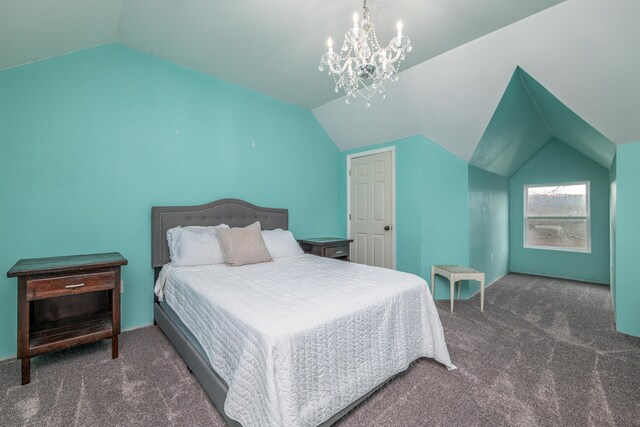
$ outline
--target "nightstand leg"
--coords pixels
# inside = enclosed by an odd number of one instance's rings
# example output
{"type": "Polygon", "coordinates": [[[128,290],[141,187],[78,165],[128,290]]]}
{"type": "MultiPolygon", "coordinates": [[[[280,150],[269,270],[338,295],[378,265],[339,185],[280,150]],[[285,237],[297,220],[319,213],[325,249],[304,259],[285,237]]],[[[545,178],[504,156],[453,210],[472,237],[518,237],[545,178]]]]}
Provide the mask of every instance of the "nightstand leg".
{"type": "Polygon", "coordinates": [[[30,383],[30,358],[26,357],[28,358],[25,358],[21,359],[22,371],[22,385],[25,385],[30,383]]]}
{"type": "Polygon", "coordinates": [[[455,280],[454,276],[451,276],[450,281],[450,303],[451,313],[453,313],[454,307],[454,294],[455,284],[455,280]]]}
{"type": "Polygon", "coordinates": [[[435,299],[435,273],[433,265],[431,268],[431,290],[432,298],[435,299]]]}
{"type": "Polygon", "coordinates": [[[112,336],[112,359],[118,358],[119,354],[118,341],[118,336],[114,336],[113,338],[112,336]]]}
{"type": "Polygon", "coordinates": [[[481,279],[481,287],[480,291],[481,297],[481,312],[483,312],[484,306],[484,292],[485,284],[484,273],[481,279]]]}

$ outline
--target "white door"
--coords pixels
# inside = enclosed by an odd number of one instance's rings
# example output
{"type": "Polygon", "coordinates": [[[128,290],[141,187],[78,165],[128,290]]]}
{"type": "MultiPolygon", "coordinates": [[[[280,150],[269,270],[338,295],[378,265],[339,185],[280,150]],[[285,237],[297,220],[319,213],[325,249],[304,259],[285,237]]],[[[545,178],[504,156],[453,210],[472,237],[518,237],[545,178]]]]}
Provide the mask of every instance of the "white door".
{"type": "Polygon", "coordinates": [[[350,158],[350,223],[351,237],[354,241],[351,247],[351,261],[374,266],[389,268],[393,268],[392,255],[393,246],[392,211],[392,173],[392,155],[391,150],[379,153],[350,158]]]}

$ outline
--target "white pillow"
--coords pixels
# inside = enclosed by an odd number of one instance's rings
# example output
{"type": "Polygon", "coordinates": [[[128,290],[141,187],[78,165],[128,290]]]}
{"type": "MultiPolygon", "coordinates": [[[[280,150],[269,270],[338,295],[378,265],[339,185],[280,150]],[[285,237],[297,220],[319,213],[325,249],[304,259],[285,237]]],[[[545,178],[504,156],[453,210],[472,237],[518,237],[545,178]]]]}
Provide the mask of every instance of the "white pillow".
{"type": "Polygon", "coordinates": [[[213,227],[193,226],[172,228],[167,231],[167,240],[172,263],[176,266],[189,266],[219,264],[226,262],[219,242],[216,229],[225,228],[230,228],[225,224],[221,224],[213,227]]]}
{"type": "Polygon", "coordinates": [[[304,254],[304,253],[291,232],[280,229],[276,229],[274,230],[263,230],[262,235],[266,246],[273,259],[279,258],[296,256],[304,254]]]}

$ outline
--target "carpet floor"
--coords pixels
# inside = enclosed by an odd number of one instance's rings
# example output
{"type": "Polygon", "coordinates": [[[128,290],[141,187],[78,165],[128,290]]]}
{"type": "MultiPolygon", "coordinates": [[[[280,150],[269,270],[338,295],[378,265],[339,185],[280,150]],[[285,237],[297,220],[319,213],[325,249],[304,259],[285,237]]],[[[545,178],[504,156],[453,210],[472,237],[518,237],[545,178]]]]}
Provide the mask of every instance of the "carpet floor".
{"type": "MultiPolygon", "coordinates": [[[[485,313],[479,312],[479,298],[456,302],[454,314],[448,312],[448,301],[437,302],[452,360],[460,369],[451,371],[428,359],[418,361],[404,373],[395,378],[337,423],[338,427],[369,426],[485,425],[550,426],[640,426],[640,339],[615,333],[609,288],[604,286],[511,273],[486,290],[485,313]]],[[[32,360],[32,383],[21,387],[19,362],[15,360],[0,361],[0,425],[55,426],[223,426],[224,422],[180,357],[156,326],[122,333],[119,359],[111,360],[109,341],[102,342],[40,356],[32,360]]]]}

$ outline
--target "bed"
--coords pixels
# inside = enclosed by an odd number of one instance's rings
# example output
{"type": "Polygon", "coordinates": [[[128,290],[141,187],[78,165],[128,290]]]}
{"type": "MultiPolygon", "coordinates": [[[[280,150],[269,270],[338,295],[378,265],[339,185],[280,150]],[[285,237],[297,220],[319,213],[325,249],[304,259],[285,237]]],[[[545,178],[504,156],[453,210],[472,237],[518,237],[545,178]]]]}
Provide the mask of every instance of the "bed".
{"type": "Polygon", "coordinates": [[[410,363],[421,357],[434,358],[448,368],[453,369],[436,309],[424,280],[414,275],[309,255],[278,259],[273,262],[236,267],[221,265],[190,267],[171,267],[165,231],[177,226],[228,224],[234,228],[260,221],[263,229],[288,228],[288,213],[286,209],[262,208],[237,199],[225,199],[199,206],[173,207],[153,207],[152,212],[152,263],[163,289],[153,306],[155,321],[177,350],[229,425],[326,426],[333,424],[392,377],[408,368],[410,363]]]}

